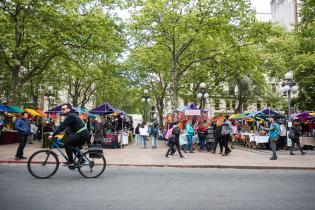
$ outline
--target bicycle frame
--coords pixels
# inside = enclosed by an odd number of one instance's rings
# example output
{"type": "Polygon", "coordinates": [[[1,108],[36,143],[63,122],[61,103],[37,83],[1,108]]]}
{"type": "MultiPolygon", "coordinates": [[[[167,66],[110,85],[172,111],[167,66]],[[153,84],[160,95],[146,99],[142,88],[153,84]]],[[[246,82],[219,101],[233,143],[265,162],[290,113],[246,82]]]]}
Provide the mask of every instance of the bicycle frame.
{"type": "MultiPolygon", "coordinates": [[[[60,139],[56,138],[58,139],[55,139],[50,148],[51,151],[53,149],[51,148],[56,148],[58,151],[65,159],[66,160],[68,161],[68,159],[67,155],[64,154],[64,151],[63,153],[59,145],[64,145],[64,143],[62,143],[60,139]]],[[[76,148],[72,148],[73,152],[75,155],[74,161],[75,161],[78,155],[79,153],[80,155],[80,150],[77,146],[76,148]]],[[[47,158],[48,160],[48,155],[47,158]]]]}

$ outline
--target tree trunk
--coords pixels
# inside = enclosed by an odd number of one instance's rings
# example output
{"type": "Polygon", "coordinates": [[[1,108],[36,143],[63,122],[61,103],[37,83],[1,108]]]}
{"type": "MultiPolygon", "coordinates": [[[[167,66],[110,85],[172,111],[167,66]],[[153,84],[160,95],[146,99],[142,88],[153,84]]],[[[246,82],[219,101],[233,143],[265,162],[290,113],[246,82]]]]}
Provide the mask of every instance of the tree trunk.
{"type": "Polygon", "coordinates": [[[8,103],[11,104],[16,104],[17,102],[18,89],[20,85],[19,79],[19,75],[20,67],[19,65],[14,65],[11,70],[11,78],[9,92],[8,103]]]}
{"type": "Polygon", "coordinates": [[[161,126],[163,123],[163,118],[164,106],[164,102],[163,97],[159,97],[161,98],[157,98],[157,101],[156,106],[158,111],[158,115],[159,123],[161,126]]]}
{"type": "Polygon", "coordinates": [[[172,77],[171,94],[171,106],[173,111],[175,111],[178,107],[178,98],[177,94],[178,88],[178,81],[177,68],[175,60],[173,63],[172,70],[172,77]]]}

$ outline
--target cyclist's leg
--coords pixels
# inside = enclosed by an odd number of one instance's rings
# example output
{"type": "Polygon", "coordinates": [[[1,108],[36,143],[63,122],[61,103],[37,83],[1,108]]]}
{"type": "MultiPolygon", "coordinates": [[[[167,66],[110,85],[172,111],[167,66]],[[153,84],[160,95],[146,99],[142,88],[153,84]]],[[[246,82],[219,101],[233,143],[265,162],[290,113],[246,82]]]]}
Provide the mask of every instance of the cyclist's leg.
{"type": "MultiPolygon", "coordinates": [[[[75,142],[72,146],[73,148],[80,147],[86,143],[86,142],[90,140],[90,136],[88,135],[84,135],[76,134],[78,139],[79,140],[75,142]]],[[[79,151],[75,150],[72,151],[79,152],[76,154],[78,158],[78,160],[81,156],[80,149],[79,151]]]]}
{"type": "Polygon", "coordinates": [[[68,161],[72,163],[73,163],[74,159],[73,161],[73,153],[72,149],[73,147],[77,147],[80,141],[81,141],[79,136],[77,135],[70,135],[68,140],[66,142],[65,140],[64,146],[68,157],[68,161]]]}

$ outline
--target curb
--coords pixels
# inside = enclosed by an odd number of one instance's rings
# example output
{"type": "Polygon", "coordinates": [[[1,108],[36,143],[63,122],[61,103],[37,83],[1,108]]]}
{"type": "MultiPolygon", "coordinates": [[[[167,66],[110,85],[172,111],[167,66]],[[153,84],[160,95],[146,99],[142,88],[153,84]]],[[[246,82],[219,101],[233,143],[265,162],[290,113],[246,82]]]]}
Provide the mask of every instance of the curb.
{"type": "MultiPolygon", "coordinates": [[[[147,164],[149,165],[141,164],[107,164],[107,166],[115,166],[136,167],[152,167],[179,168],[208,168],[229,169],[249,169],[264,170],[269,169],[274,170],[278,169],[279,170],[315,170],[315,167],[302,167],[272,166],[253,166],[225,165],[178,165],[152,164],[147,164]]],[[[0,164],[25,164],[28,162],[27,161],[7,160],[0,160],[0,164]]]]}

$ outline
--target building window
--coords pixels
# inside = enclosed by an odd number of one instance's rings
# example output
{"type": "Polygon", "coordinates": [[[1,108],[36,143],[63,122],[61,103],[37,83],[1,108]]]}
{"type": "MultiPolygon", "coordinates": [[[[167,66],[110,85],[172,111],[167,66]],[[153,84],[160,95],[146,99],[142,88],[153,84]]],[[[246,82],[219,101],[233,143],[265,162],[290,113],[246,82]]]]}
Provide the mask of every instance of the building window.
{"type": "Polygon", "coordinates": [[[230,110],[231,108],[231,104],[229,100],[226,100],[226,110],[230,110]]]}
{"type": "Polygon", "coordinates": [[[232,103],[232,108],[235,109],[236,107],[236,101],[233,100],[232,103]]]}
{"type": "Polygon", "coordinates": [[[234,95],[235,93],[235,87],[233,86],[229,86],[229,95],[234,95]]]}
{"type": "Polygon", "coordinates": [[[215,110],[219,110],[220,108],[220,103],[219,99],[215,99],[215,110]]]}
{"type": "Polygon", "coordinates": [[[261,110],[261,103],[259,102],[257,102],[257,110],[261,110]]]}

